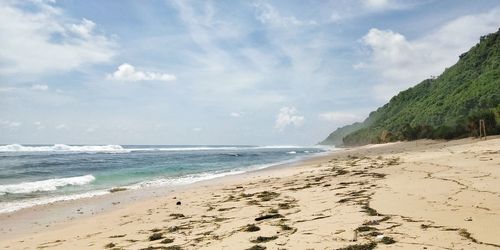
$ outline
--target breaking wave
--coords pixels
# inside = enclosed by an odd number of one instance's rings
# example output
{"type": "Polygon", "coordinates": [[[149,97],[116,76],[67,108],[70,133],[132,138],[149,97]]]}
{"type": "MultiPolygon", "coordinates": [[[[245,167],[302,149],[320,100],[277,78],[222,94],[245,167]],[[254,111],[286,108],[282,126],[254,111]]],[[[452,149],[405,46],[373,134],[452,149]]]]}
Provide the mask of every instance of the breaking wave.
{"type": "Polygon", "coordinates": [[[91,146],[73,146],[62,144],[56,144],[52,146],[25,146],[18,144],[9,144],[11,145],[0,146],[0,152],[96,152],[123,153],[130,152],[130,150],[126,149],[119,145],[113,145],[91,146]]]}
{"type": "Polygon", "coordinates": [[[87,184],[95,180],[95,177],[91,175],[85,175],[83,176],[72,177],[64,178],[58,178],[39,181],[29,182],[24,182],[16,184],[0,185],[0,195],[4,195],[8,193],[15,194],[26,194],[36,192],[50,191],[54,191],[61,187],[72,185],[77,185],[79,186],[87,184]]]}

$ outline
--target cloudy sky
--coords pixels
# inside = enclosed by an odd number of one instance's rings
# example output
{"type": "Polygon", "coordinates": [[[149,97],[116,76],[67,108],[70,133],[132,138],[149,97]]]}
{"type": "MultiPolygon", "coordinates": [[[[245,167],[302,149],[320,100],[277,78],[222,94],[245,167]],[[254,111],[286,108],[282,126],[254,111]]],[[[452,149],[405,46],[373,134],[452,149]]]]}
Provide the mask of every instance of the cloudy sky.
{"type": "Polygon", "coordinates": [[[0,143],[137,144],[313,144],[321,140],[337,127],[364,119],[369,112],[384,104],[394,94],[442,71],[456,62],[459,55],[478,42],[480,36],[496,31],[500,26],[500,1],[439,0],[405,1],[400,0],[272,1],[73,1],[20,1],[0,0],[0,143]]]}

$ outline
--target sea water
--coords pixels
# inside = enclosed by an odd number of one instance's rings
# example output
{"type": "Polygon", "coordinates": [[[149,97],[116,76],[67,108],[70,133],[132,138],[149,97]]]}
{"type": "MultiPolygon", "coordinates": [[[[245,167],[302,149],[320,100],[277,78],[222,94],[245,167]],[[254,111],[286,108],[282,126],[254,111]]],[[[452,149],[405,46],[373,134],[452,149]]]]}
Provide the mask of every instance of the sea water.
{"type": "Polygon", "coordinates": [[[12,212],[23,208],[61,201],[78,199],[107,194],[111,188],[122,187],[129,189],[137,189],[154,186],[179,186],[223,176],[242,173],[294,161],[333,149],[320,147],[282,146],[206,146],[110,145],[85,146],[79,145],[24,145],[13,144],[0,146],[0,213],[12,212]]]}

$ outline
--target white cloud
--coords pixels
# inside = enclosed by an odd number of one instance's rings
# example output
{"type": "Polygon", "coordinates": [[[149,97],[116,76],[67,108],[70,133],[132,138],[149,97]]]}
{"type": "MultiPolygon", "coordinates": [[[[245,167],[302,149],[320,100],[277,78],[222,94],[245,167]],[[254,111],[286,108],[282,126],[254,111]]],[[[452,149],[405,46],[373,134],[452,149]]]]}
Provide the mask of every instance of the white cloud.
{"type": "Polygon", "coordinates": [[[354,114],[350,113],[336,112],[327,112],[319,114],[319,118],[323,120],[339,123],[344,124],[349,124],[354,122],[361,121],[363,118],[361,116],[354,114]]]}
{"type": "Polygon", "coordinates": [[[96,131],[97,127],[95,126],[92,126],[88,127],[86,130],[85,128],[85,133],[92,133],[96,131]]]}
{"type": "Polygon", "coordinates": [[[236,112],[232,112],[231,111],[230,116],[233,117],[237,118],[242,116],[243,114],[244,113],[236,112]]]}
{"type": "Polygon", "coordinates": [[[382,9],[389,8],[391,4],[389,0],[364,0],[363,2],[366,7],[374,9],[382,9]]]}
{"type": "Polygon", "coordinates": [[[303,125],[305,118],[302,116],[297,115],[297,109],[294,107],[282,107],[279,112],[276,119],[275,124],[275,128],[281,131],[282,131],[288,126],[292,125],[296,127],[299,127],[303,125]]]}
{"type": "Polygon", "coordinates": [[[92,21],[84,18],[81,23],[82,24],[73,24],[70,26],[70,30],[82,37],[84,38],[88,38],[91,37],[93,29],[94,29],[95,25],[96,24],[92,21]]]}
{"type": "Polygon", "coordinates": [[[35,90],[44,91],[48,90],[49,86],[48,88],[48,85],[40,84],[34,84],[36,85],[32,85],[31,89],[35,90]]]}
{"type": "Polygon", "coordinates": [[[0,92],[9,92],[14,91],[18,88],[10,87],[0,87],[0,92]]]}
{"type": "Polygon", "coordinates": [[[356,64],[353,68],[373,70],[380,77],[380,81],[374,88],[377,98],[387,100],[396,93],[429,77],[441,74],[446,67],[450,67],[458,60],[458,56],[467,51],[478,42],[480,36],[496,31],[500,25],[500,7],[488,12],[475,15],[462,16],[445,24],[437,29],[418,39],[409,40],[402,34],[389,30],[380,30],[373,27],[362,39],[362,43],[370,48],[369,61],[356,64]]]}
{"type": "Polygon", "coordinates": [[[140,71],[135,69],[135,67],[129,64],[125,63],[119,66],[117,70],[113,73],[108,75],[107,78],[109,79],[125,81],[171,81],[176,80],[176,76],[171,74],[162,73],[154,72],[146,72],[140,71]]]}
{"type": "Polygon", "coordinates": [[[4,126],[2,127],[11,128],[16,128],[22,125],[22,123],[20,122],[4,120],[0,120],[0,125],[4,126]]]}
{"type": "Polygon", "coordinates": [[[78,69],[85,65],[107,62],[115,55],[115,43],[106,36],[98,34],[94,31],[95,24],[89,20],[85,19],[79,24],[67,16],[62,9],[57,8],[44,1],[35,1],[28,11],[18,8],[13,1],[0,1],[0,37],[4,38],[0,40],[0,73],[7,74],[31,74],[57,72],[78,69]]]}
{"type": "Polygon", "coordinates": [[[350,19],[361,18],[376,13],[380,13],[388,11],[392,11],[407,10],[411,9],[419,5],[423,5],[428,3],[431,1],[416,1],[394,0],[361,0],[359,1],[341,1],[335,2],[334,8],[332,10],[329,21],[335,23],[341,23],[346,21],[350,19]]]}
{"type": "Polygon", "coordinates": [[[67,127],[67,125],[65,124],[60,124],[55,127],[57,130],[66,129],[67,127]]]}
{"type": "Polygon", "coordinates": [[[293,16],[284,16],[280,14],[278,10],[276,10],[273,6],[266,2],[257,2],[253,5],[257,8],[257,18],[261,23],[265,24],[269,24],[273,26],[280,27],[298,26],[309,25],[315,25],[318,23],[313,20],[300,20],[293,16]]]}
{"type": "Polygon", "coordinates": [[[192,129],[194,132],[198,132],[202,131],[202,128],[197,127],[192,129]]]}
{"type": "Polygon", "coordinates": [[[45,128],[40,121],[37,121],[32,124],[36,127],[36,129],[40,130],[45,128]]]}

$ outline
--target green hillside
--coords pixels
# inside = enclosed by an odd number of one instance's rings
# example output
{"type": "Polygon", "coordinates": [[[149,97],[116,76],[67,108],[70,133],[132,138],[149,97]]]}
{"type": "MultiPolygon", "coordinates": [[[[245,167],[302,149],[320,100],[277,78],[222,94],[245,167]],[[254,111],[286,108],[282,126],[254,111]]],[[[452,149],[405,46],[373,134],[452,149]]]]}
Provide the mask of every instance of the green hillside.
{"type": "Polygon", "coordinates": [[[366,127],[365,123],[356,122],[356,123],[338,128],[333,132],[325,139],[321,142],[318,144],[323,145],[333,145],[338,147],[343,145],[343,138],[347,135],[351,133],[366,127]]]}
{"type": "Polygon", "coordinates": [[[321,144],[339,145],[342,143],[347,146],[386,142],[400,140],[410,140],[422,138],[441,139],[450,139],[477,135],[478,119],[485,119],[488,134],[496,134],[500,132],[500,29],[496,32],[480,38],[480,42],[467,52],[461,55],[457,63],[443,72],[438,78],[425,80],[413,87],[401,92],[395,96],[386,104],[370,114],[364,122],[343,127],[338,129],[329,135],[321,144]]]}

